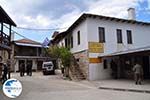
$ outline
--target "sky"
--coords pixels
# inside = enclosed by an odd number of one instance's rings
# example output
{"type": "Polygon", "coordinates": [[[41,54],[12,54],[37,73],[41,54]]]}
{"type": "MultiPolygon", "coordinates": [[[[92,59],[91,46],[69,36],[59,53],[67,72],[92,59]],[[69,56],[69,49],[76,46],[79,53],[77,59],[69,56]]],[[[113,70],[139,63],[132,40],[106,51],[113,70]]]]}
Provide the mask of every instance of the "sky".
{"type": "MultiPolygon", "coordinates": [[[[20,34],[28,38],[42,43],[47,36],[50,40],[54,31],[58,31],[60,32],[64,31],[73,24],[76,20],[80,16],[84,13],[88,13],[100,15],[108,16],[127,19],[128,17],[127,9],[131,7],[136,9],[136,20],[147,22],[150,22],[150,0],[0,0],[0,4],[17,25],[18,28],[12,28],[20,34]],[[37,30],[32,30],[22,29],[18,27],[34,29],[50,29],[48,30],[43,30],[45,31],[37,30]]],[[[15,35],[15,39],[21,39],[22,37],[15,35]]]]}

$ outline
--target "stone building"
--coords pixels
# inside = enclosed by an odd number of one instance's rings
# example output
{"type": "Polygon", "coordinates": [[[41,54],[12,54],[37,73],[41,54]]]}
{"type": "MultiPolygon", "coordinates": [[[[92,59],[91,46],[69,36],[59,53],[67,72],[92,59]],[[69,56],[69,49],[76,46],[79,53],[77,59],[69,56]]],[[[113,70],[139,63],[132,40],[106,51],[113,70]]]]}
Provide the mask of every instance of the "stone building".
{"type": "MultiPolygon", "coordinates": [[[[12,30],[12,26],[16,26],[16,24],[14,22],[8,15],[0,5],[0,55],[3,59],[3,61],[1,62],[5,63],[9,60],[11,59],[11,48],[12,50],[11,45],[12,30]]],[[[1,77],[2,65],[1,67],[0,65],[0,79],[1,77]]],[[[10,75],[9,73],[9,77],[10,79],[10,75]]]]}

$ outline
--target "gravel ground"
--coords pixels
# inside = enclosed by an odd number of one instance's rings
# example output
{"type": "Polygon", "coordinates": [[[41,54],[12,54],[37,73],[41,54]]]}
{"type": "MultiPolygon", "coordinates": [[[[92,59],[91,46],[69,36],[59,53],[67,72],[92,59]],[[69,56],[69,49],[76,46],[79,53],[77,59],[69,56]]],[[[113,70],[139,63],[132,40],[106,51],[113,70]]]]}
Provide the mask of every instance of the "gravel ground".
{"type": "MultiPolygon", "coordinates": [[[[70,81],[66,80],[63,80],[60,75],[54,75],[44,76],[40,73],[33,73],[33,75],[32,77],[28,76],[23,77],[19,77],[19,74],[13,74],[13,77],[19,79],[21,82],[23,86],[23,91],[21,95],[17,98],[14,100],[150,100],[150,94],[144,93],[139,93],[127,92],[119,91],[105,90],[101,90],[95,87],[94,85],[86,84],[86,82],[81,82],[83,83],[70,81]]],[[[12,100],[7,97],[0,91],[0,100],[12,100]]]]}

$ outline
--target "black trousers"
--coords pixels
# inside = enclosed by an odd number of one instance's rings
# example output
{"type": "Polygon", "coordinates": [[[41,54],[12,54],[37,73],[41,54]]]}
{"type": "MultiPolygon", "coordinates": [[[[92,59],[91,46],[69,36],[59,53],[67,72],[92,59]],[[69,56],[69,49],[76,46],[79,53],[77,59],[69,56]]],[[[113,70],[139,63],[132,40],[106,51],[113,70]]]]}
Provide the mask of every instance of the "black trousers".
{"type": "Polygon", "coordinates": [[[2,83],[4,83],[8,78],[7,77],[7,73],[5,71],[2,76],[2,83]]]}

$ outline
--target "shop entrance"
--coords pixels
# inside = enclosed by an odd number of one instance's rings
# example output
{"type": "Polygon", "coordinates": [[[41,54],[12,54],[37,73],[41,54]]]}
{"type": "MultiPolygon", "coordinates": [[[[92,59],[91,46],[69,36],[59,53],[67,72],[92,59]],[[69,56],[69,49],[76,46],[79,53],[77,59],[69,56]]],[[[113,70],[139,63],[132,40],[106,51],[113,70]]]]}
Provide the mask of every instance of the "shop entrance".
{"type": "Polygon", "coordinates": [[[150,69],[149,60],[149,56],[144,56],[143,59],[143,66],[142,64],[143,68],[143,72],[144,76],[143,75],[144,79],[150,79],[150,69]]]}

